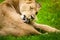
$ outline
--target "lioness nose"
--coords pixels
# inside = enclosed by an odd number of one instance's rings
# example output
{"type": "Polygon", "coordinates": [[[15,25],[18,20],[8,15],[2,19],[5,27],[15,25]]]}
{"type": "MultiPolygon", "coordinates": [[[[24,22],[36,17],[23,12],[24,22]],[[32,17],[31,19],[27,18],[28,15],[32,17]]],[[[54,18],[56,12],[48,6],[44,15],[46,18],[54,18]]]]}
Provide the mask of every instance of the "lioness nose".
{"type": "Polygon", "coordinates": [[[24,14],[23,20],[25,20],[26,16],[24,14]]]}

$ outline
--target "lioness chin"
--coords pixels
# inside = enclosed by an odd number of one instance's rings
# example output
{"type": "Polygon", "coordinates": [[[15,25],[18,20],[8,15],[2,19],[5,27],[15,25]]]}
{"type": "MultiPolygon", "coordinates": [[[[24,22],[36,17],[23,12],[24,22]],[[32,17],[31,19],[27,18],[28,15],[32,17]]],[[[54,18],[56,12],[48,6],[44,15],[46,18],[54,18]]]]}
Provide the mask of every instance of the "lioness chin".
{"type": "Polygon", "coordinates": [[[20,36],[32,34],[41,34],[38,30],[37,32],[37,28],[43,30],[47,32],[60,32],[60,30],[59,30],[55,28],[53,28],[47,25],[39,24],[38,24],[33,21],[37,19],[36,18],[35,16],[36,16],[38,11],[40,7],[40,5],[34,0],[5,0],[4,2],[0,4],[0,35],[7,35],[12,34],[13,35],[20,36]]]}

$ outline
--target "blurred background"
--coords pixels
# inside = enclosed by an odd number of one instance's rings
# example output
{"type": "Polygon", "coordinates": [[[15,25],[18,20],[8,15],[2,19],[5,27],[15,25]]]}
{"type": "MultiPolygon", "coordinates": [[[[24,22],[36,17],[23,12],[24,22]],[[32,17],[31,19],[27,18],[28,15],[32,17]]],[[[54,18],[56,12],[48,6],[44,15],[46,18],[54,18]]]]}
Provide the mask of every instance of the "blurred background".
{"type": "MultiPolygon", "coordinates": [[[[36,2],[40,3],[41,7],[41,8],[38,13],[37,15],[38,19],[36,21],[37,23],[46,24],[54,27],[58,29],[60,29],[60,0],[36,0],[36,2]]],[[[5,36],[0,36],[0,40],[60,40],[60,33],[48,33],[50,34],[45,34],[37,35],[33,35],[20,37],[16,37],[11,35],[5,36]]],[[[0,0],[0,3],[4,1],[2,0],[0,0]]]]}
{"type": "Polygon", "coordinates": [[[59,29],[60,29],[60,0],[38,0],[36,1],[40,3],[42,7],[41,6],[41,10],[39,10],[39,12],[37,16],[38,18],[37,23],[41,23],[50,25],[55,27],[59,29]]]}

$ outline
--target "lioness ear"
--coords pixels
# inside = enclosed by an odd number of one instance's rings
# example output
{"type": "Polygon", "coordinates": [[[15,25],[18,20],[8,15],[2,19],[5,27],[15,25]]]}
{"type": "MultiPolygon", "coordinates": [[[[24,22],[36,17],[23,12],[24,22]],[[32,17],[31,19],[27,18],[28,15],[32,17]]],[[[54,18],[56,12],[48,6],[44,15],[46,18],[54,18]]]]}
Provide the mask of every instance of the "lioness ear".
{"type": "Polygon", "coordinates": [[[41,9],[41,5],[37,3],[37,11],[41,9]]]}

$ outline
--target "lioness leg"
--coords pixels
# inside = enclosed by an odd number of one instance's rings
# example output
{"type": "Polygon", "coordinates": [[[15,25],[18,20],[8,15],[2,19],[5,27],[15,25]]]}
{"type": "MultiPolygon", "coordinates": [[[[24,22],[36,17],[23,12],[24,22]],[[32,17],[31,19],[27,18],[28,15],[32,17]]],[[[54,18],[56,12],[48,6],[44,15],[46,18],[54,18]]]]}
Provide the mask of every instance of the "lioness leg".
{"type": "Polygon", "coordinates": [[[8,34],[12,35],[10,34],[17,36],[29,35],[25,32],[25,31],[20,29],[19,31],[19,29],[9,28],[5,28],[1,30],[0,31],[0,35],[10,35],[8,34]]]}
{"type": "Polygon", "coordinates": [[[26,30],[24,30],[17,28],[2,28],[4,29],[0,30],[0,35],[10,35],[8,34],[12,35],[11,34],[15,36],[18,36],[29,35],[28,31],[27,33],[26,30]]]}
{"type": "Polygon", "coordinates": [[[32,25],[37,28],[41,29],[48,32],[60,32],[60,30],[57,29],[49,26],[47,25],[42,24],[38,24],[34,22],[32,22],[32,25]]]}
{"type": "Polygon", "coordinates": [[[41,34],[41,33],[37,31],[34,27],[28,24],[24,23],[22,24],[18,24],[18,28],[22,29],[23,30],[27,32],[25,33],[32,34],[41,34]]]}
{"type": "Polygon", "coordinates": [[[0,34],[3,35],[7,35],[12,34],[13,35],[20,36],[32,34],[40,34],[40,32],[39,32],[32,27],[28,25],[24,26],[19,25],[21,26],[19,27],[14,28],[12,27],[5,27],[0,30],[0,34]]]}

